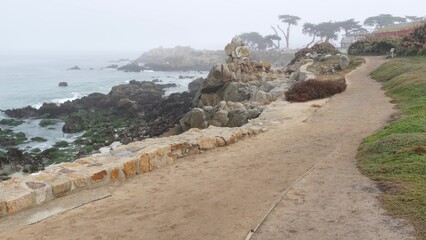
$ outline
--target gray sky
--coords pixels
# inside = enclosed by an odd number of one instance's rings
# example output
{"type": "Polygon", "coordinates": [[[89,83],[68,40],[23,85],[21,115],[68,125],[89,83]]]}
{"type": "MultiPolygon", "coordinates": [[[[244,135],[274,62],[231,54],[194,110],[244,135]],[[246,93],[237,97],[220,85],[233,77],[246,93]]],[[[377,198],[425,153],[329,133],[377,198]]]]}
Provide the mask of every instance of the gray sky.
{"type": "Polygon", "coordinates": [[[0,0],[0,52],[9,51],[103,51],[107,50],[118,51],[124,50],[143,51],[159,46],[170,47],[178,45],[191,46],[198,49],[223,49],[224,45],[236,34],[255,31],[265,35],[273,33],[270,26],[280,23],[277,16],[281,14],[297,15],[302,18],[298,27],[294,27],[290,47],[296,48],[308,43],[310,38],[301,35],[301,26],[305,22],[317,23],[332,20],[345,20],[353,18],[361,22],[367,17],[385,13],[401,16],[410,15],[425,16],[426,2],[419,0],[388,1],[358,0],[354,1],[336,0],[263,0],[259,1],[243,0],[151,0],[147,1],[143,0],[0,0]]]}

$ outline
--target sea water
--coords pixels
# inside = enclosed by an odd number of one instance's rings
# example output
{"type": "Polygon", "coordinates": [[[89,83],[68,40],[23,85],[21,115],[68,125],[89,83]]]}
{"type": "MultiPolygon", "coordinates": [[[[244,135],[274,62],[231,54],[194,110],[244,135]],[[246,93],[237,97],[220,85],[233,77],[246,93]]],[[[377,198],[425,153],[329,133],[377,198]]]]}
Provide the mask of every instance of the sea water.
{"type": "MultiPolygon", "coordinates": [[[[182,92],[187,90],[187,86],[193,79],[179,79],[180,76],[206,77],[207,72],[124,72],[105,67],[114,64],[121,66],[130,62],[128,61],[116,61],[120,59],[136,59],[140,53],[136,52],[92,53],[59,53],[0,53],[0,110],[30,106],[38,108],[45,102],[56,103],[61,103],[79,98],[94,92],[107,94],[113,86],[129,82],[130,80],[147,81],[158,79],[159,83],[176,83],[177,87],[166,89],[166,95],[176,92],[182,92]],[[69,87],[58,87],[59,82],[67,82],[69,87]],[[77,65],[82,70],[66,70],[77,65]]],[[[63,134],[61,130],[63,123],[60,122],[48,128],[38,126],[39,119],[29,119],[23,124],[16,127],[0,126],[0,128],[8,128],[25,133],[28,139],[39,136],[49,140],[43,143],[37,143],[28,141],[18,147],[28,149],[36,147],[42,149],[47,148],[56,142],[64,140],[72,141],[79,135],[73,134],[63,134]]],[[[8,117],[0,112],[0,119],[8,117]]]]}

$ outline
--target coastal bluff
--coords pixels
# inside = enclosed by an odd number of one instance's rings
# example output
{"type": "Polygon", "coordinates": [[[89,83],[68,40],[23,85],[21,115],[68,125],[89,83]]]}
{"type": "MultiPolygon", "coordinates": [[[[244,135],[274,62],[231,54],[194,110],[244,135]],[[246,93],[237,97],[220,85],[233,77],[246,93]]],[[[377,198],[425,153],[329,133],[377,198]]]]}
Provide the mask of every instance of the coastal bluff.
{"type": "Polygon", "coordinates": [[[197,154],[210,149],[230,145],[241,139],[256,135],[266,130],[262,125],[249,123],[241,127],[235,128],[222,128],[211,126],[204,130],[192,129],[180,135],[168,137],[148,139],[120,146],[106,153],[78,159],[73,162],[54,165],[48,167],[44,170],[21,178],[14,178],[0,183],[0,194],[1,198],[0,217],[4,217],[26,209],[44,204],[56,198],[68,195],[86,189],[92,189],[126,179],[140,174],[144,174],[171,164],[177,159],[197,154]]]}

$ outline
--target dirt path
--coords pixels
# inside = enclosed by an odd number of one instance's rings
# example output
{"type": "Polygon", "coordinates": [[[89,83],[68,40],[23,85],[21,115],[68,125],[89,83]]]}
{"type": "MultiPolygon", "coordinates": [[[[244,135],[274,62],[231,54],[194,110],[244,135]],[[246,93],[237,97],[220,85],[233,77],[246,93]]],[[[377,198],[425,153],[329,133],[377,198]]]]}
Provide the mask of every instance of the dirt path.
{"type": "MultiPolygon", "coordinates": [[[[276,102],[268,112],[269,131],[256,137],[239,142],[231,146],[210,151],[148,174],[136,177],[118,186],[110,187],[111,197],[75,209],[30,226],[22,227],[13,223],[13,218],[0,220],[0,239],[214,239],[244,239],[250,229],[254,228],[276,198],[308,170],[320,162],[318,167],[294,186],[267,219],[254,239],[409,239],[408,230],[399,223],[384,215],[376,198],[378,192],[373,183],[361,175],[356,168],[356,149],[363,138],[383,126],[393,110],[389,101],[380,90],[380,86],[365,76],[382,62],[381,58],[368,58],[369,63],[350,75],[350,86],[346,92],[334,98],[307,121],[306,117],[314,109],[309,107],[312,103],[287,105],[282,112],[284,102],[276,102]]],[[[61,205],[61,198],[56,203],[61,205]]]]}

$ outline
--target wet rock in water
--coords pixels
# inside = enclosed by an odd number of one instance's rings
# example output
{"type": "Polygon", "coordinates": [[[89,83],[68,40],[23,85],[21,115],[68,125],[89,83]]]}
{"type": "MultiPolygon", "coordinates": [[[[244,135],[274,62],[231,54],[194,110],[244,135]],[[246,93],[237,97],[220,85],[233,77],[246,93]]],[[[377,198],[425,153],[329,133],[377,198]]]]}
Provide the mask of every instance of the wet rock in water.
{"type": "Polygon", "coordinates": [[[116,69],[119,67],[117,64],[116,64],[112,64],[108,66],[105,68],[116,69]]]}
{"type": "Polygon", "coordinates": [[[141,72],[145,70],[147,70],[147,68],[143,66],[141,66],[135,63],[129,63],[131,64],[127,64],[117,68],[117,70],[127,72],[141,72]]]}
{"type": "Polygon", "coordinates": [[[11,119],[3,119],[1,120],[0,121],[0,125],[11,126],[18,126],[25,122],[23,120],[11,119]]]}
{"type": "Polygon", "coordinates": [[[76,65],[77,66],[72,67],[66,70],[81,70],[81,68],[76,65]]]}
{"type": "Polygon", "coordinates": [[[15,109],[9,109],[4,111],[5,114],[10,117],[15,118],[27,118],[34,117],[38,116],[38,110],[30,106],[27,106],[27,107],[15,109]]]}
{"type": "Polygon", "coordinates": [[[75,116],[71,116],[65,121],[65,125],[63,126],[62,131],[65,133],[76,133],[81,131],[84,130],[85,124],[83,119],[81,118],[83,117],[75,116]]]}
{"type": "Polygon", "coordinates": [[[192,79],[196,77],[194,76],[185,76],[179,75],[179,79],[192,79]]]}
{"type": "Polygon", "coordinates": [[[68,83],[66,82],[59,82],[58,86],[61,87],[68,87],[68,83]]]}

